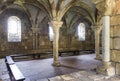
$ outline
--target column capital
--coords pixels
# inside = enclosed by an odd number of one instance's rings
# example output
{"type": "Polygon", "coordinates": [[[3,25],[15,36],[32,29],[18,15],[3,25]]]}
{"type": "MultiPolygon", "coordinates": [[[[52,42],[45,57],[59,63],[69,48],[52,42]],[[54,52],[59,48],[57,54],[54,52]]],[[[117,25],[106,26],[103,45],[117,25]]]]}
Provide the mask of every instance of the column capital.
{"type": "Polygon", "coordinates": [[[99,31],[101,31],[102,27],[102,25],[100,25],[94,24],[96,25],[92,25],[91,27],[94,32],[99,31]]]}
{"type": "Polygon", "coordinates": [[[56,28],[60,28],[62,26],[63,22],[61,21],[52,21],[47,23],[49,24],[49,25],[54,28],[55,27],[56,28]]]}
{"type": "Polygon", "coordinates": [[[36,28],[32,27],[31,30],[32,28],[33,33],[38,33],[40,29],[41,28],[36,28]]]}
{"type": "Polygon", "coordinates": [[[97,1],[99,0],[95,1],[93,0],[96,5],[96,7],[102,16],[103,15],[112,15],[114,7],[115,7],[115,0],[103,0],[97,1]]]}

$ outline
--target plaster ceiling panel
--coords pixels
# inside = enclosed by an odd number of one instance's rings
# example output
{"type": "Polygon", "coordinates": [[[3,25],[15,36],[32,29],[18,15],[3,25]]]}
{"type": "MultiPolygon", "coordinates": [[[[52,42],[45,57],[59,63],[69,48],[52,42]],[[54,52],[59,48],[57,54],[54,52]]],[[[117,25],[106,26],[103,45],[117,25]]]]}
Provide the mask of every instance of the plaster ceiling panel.
{"type": "Polygon", "coordinates": [[[26,6],[28,9],[34,22],[35,22],[35,20],[38,10],[39,9],[31,5],[26,5],[26,6]]]}
{"type": "Polygon", "coordinates": [[[11,4],[13,5],[10,5],[6,8],[13,8],[18,10],[22,10],[24,9],[20,6],[16,4],[11,4]]]}
{"type": "Polygon", "coordinates": [[[55,4],[55,6],[56,8],[59,0],[54,0],[55,4]]]}
{"type": "Polygon", "coordinates": [[[38,24],[42,22],[46,16],[46,14],[44,12],[40,11],[38,16],[37,19],[37,27],[38,25],[38,24]]]}
{"type": "Polygon", "coordinates": [[[64,3],[60,6],[62,6],[62,9],[69,3],[73,0],[64,0],[64,3]]]}

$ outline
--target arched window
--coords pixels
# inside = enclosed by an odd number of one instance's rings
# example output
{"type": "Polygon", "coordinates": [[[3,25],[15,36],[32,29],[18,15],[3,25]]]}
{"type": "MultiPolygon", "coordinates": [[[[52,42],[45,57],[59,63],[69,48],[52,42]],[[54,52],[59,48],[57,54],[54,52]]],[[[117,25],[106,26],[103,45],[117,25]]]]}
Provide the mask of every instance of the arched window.
{"type": "Polygon", "coordinates": [[[54,37],[54,35],[53,30],[51,26],[49,26],[49,35],[50,41],[53,41],[54,37]]]}
{"type": "Polygon", "coordinates": [[[14,16],[10,16],[8,19],[8,42],[21,42],[21,21],[18,17],[14,16]]]}
{"type": "Polygon", "coordinates": [[[80,23],[78,26],[78,37],[80,41],[85,41],[85,24],[84,23],[80,23]]]}

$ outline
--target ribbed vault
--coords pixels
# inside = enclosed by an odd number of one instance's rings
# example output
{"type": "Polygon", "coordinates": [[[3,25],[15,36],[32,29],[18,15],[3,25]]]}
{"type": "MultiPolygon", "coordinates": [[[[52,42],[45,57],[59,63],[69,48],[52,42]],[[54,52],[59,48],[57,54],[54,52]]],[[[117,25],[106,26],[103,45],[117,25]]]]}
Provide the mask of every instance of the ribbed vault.
{"type": "Polygon", "coordinates": [[[96,22],[96,11],[97,13],[95,6],[91,1],[92,0],[1,0],[0,3],[0,13],[2,13],[7,9],[11,8],[16,9],[23,11],[24,11],[25,15],[26,13],[32,25],[32,27],[48,27],[48,22],[50,22],[52,20],[63,21],[64,23],[63,27],[65,27],[63,30],[62,28],[63,32],[67,30],[68,32],[66,33],[71,33],[71,34],[75,32],[74,28],[81,22],[86,22],[90,25],[96,22]]]}

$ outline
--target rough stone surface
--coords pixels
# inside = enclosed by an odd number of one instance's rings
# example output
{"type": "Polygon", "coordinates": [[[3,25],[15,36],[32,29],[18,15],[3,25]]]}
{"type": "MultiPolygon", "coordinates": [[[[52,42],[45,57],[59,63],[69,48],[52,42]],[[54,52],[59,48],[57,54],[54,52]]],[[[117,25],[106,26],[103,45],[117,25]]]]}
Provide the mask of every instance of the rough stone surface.
{"type": "Polygon", "coordinates": [[[95,74],[95,72],[89,71],[78,71],[80,72],[76,72],[69,74],[62,75],[55,77],[49,78],[49,81],[120,81],[120,76],[109,77],[102,75],[99,74],[95,74]],[[77,77],[74,76],[77,75],[77,77]],[[82,73],[83,74],[81,74],[81,73],[82,73]],[[79,77],[79,75],[80,75],[80,76],[79,77]],[[82,78],[81,76],[82,75],[82,78]],[[84,76],[85,75],[87,76],[84,76]]]}
{"type": "Polygon", "coordinates": [[[120,14],[120,0],[116,0],[116,5],[114,9],[114,12],[112,13],[116,14],[120,14]]]}
{"type": "Polygon", "coordinates": [[[48,79],[39,79],[41,80],[36,80],[39,81],[48,81],[48,79]]]}
{"type": "Polygon", "coordinates": [[[119,23],[120,19],[120,0],[114,0],[116,1],[116,5],[114,9],[113,15],[111,17],[111,22],[110,20],[111,26],[111,34],[110,32],[111,40],[111,58],[112,62],[113,62],[117,65],[115,66],[116,70],[116,74],[120,75],[120,64],[119,66],[120,62],[120,21],[119,23]]]}
{"type": "Polygon", "coordinates": [[[57,77],[49,78],[47,78],[51,81],[64,81],[64,79],[59,76],[55,76],[57,77]]]}
{"type": "Polygon", "coordinates": [[[5,60],[4,59],[0,59],[0,81],[10,81],[10,79],[7,69],[5,62],[5,60]]]}
{"type": "Polygon", "coordinates": [[[120,63],[116,63],[116,74],[120,74],[120,63]]]}
{"type": "Polygon", "coordinates": [[[110,20],[111,24],[112,25],[118,25],[120,20],[120,15],[116,15],[111,17],[111,22],[110,20]]]}
{"type": "MultiPolygon", "coordinates": [[[[100,74],[96,74],[96,72],[92,71],[77,71],[79,72],[74,72],[69,74],[61,75],[55,77],[43,79],[37,80],[33,80],[27,79],[24,81],[120,81],[120,76],[108,77],[100,74]]],[[[11,81],[9,77],[8,72],[4,72],[6,69],[6,67],[4,59],[0,59],[0,81],[11,81]]]]}
{"type": "Polygon", "coordinates": [[[114,50],[116,49],[112,50],[111,51],[111,60],[114,62],[119,62],[120,64],[120,51],[118,50],[114,50]]]}

